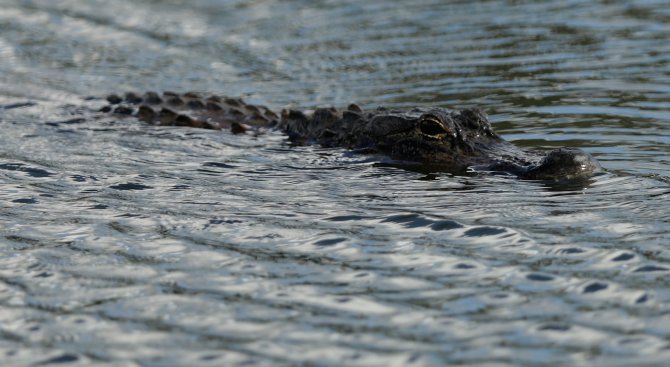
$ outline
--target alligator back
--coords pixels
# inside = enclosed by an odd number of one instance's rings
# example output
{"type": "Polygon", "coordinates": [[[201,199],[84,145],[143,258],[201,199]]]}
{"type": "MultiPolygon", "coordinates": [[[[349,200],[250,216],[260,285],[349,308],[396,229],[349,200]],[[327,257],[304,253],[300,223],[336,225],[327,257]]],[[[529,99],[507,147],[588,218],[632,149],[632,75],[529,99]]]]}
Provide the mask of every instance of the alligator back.
{"type": "Polygon", "coordinates": [[[241,133],[251,129],[258,129],[276,125],[279,119],[278,115],[264,106],[247,104],[241,98],[231,98],[212,95],[205,97],[195,93],[187,93],[179,94],[171,92],[158,93],[148,92],[141,95],[130,92],[121,97],[115,94],[110,95],[106,98],[110,105],[103,107],[100,112],[109,112],[120,115],[134,115],[140,120],[153,125],[172,126],[184,126],[219,130],[224,129],[229,129],[234,133],[241,133]]]}

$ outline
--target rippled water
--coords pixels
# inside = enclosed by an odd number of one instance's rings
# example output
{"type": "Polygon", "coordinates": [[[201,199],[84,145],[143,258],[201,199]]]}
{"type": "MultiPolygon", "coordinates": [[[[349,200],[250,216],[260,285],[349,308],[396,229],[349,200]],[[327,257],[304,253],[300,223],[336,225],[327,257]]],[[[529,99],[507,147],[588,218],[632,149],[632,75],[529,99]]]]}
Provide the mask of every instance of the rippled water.
{"type": "Polygon", "coordinates": [[[0,359],[3,365],[227,365],[438,366],[448,364],[507,365],[664,365],[670,356],[670,186],[668,150],[670,139],[670,10],[665,1],[364,1],[40,1],[0,0],[0,359]],[[83,111],[99,102],[85,98],[128,90],[188,90],[237,96],[273,107],[341,105],[484,107],[499,134],[521,146],[539,148],[575,145],[599,158],[606,172],[587,182],[567,186],[498,176],[427,175],[376,165],[372,158],[319,147],[291,147],[279,132],[256,138],[194,129],[144,126],[134,121],[80,120],[83,111]]]}

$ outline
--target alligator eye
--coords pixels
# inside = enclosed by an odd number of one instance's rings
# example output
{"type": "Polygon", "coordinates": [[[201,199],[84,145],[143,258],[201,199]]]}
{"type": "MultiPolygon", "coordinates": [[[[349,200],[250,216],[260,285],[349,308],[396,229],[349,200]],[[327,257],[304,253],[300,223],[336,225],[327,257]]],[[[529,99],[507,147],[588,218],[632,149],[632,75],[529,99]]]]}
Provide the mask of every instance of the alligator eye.
{"type": "Polygon", "coordinates": [[[436,116],[430,115],[425,115],[421,118],[419,127],[422,134],[433,137],[438,137],[445,134],[449,133],[448,129],[436,116]]]}

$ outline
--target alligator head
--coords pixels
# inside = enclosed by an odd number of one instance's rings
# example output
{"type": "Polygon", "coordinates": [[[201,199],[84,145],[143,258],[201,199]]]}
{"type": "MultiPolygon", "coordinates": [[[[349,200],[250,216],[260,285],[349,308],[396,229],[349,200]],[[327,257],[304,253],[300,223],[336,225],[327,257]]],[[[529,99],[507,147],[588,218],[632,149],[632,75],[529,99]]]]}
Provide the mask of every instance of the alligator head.
{"type": "Polygon", "coordinates": [[[582,150],[573,148],[562,148],[545,153],[523,150],[504,140],[494,132],[484,112],[479,109],[467,109],[459,111],[452,111],[442,108],[416,108],[407,111],[393,110],[382,108],[365,113],[358,107],[353,105],[341,113],[333,109],[318,109],[310,115],[295,111],[284,111],[280,125],[293,140],[302,143],[314,142],[326,146],[341,146],[360,151],[384,155],[404,164],[417,164],[432,170],[438,170],[456,173],[463,173],[471,170],[508,173],[526,179],[558,180],[588,177],[600,168],[595,158],[582,150]]]}

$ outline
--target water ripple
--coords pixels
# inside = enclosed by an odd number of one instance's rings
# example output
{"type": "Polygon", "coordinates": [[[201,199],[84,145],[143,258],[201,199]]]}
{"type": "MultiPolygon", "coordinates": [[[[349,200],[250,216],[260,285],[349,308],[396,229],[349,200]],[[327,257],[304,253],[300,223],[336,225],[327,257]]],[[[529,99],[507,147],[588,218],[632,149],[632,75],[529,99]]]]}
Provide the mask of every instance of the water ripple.
{"type": "Polygon", "coordinates": [[[422,0],[401,4],[379,1],[170,1],[79,1],[39,2],[0,0],[0,128],[0,354],[7,364],[238,365],[546,365],[662,365],[670,352],[668,222],[668,56],[668,9],[662,1],[614,2],[487,2],[422,0]],[[581,147],[597,157],[605,171],[589,180],[567,183],[524,181],[507,176],[423,174],[386,166],[372,158],[319,147],[291,147],[279,132],[256,137],[173,127],[148,127],[131,119],[93,118],[105,93],[148,89],[207,92],[239,96],[273,108],[359,105],[483,107],[499,134],[525,148],[581,147]]]}

